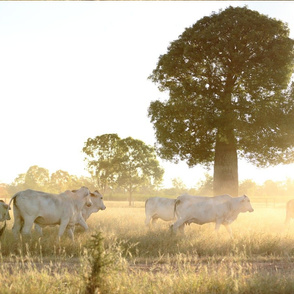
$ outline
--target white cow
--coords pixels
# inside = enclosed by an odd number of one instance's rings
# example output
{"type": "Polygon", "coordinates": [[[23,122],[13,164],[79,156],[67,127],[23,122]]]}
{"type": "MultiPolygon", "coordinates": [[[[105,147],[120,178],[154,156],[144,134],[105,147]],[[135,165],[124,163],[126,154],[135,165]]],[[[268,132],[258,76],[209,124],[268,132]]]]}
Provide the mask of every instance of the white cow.
{"type": "MultiPolygon", "coordinates": [[[[99,211],[100,210],[105,210],[106,208],[103,201],[103,196],[96,190],[92,193],[90,193],[92,204],[93,205],[89,206],[85,205],[82,210],[82,216],[85,221],[89,218],[92,213],[95,213],[99,211]]],[[[82,225],[81,223],[80,225],[82,225]]]]}
{"type": "Polygon", "coordinates": [[[0,220],[1,222],[6,220],[10,220],[11,219],[10,216],[8,208],[9,207],[8,204],[7,204],[2,200],[0,200],[0,220]]]}
{"type": "Polygon", "coordinates": [[[150,226],[150,222],[152,219],[152,224],[154,224],[157,220],[159,218],[165,221],[171,221],[175,219],[175,213],[174,208],[176,200],[177,199],[173,199],[158,197],[152,197],[148,199],[147,199],[145,203],[145,213],[146,217],[145,222],[146,226],[150,226]]]}
{"type": "MultiPolygon", "coordinates": [[[[103,197],[97,190],[92,193],[90,193],[92,205],[90,207],[86,204],[83,206],[80,217],[78,219],[76,224],[80,225],[81,226],[86,230],[88,230],[88,226],[86,222],[86,221],[90,216],[92,213],[96,213],[100,210],[104,210],[107,208],[106,207],[103,202],[103,197]]],[[[38,233],[42,236],[43,235],[42,228],[43,227],[45,227],[45,225],[40,225],[37,223],[35,223],[35,228],[38,233]]],[[[70,235],[72,235],[71,228],[67,228],[70,235]]],[[[71,191],[76,193],[76,190],[71,191]]]]}
{"type": "Polygon", "coordinates": [[[68,227],[71,239],[74,239],[73,229],[78,220],[82,222],[81,211],[85,204],[89,206],[92,205],[88,188],[83,187],[75,192],[67,191],[58,195],[42,192],[31,190],[30,189],[16,193],[10,200],[9,205],[14,202],[13,208],[14,216],[14,224],[12,229],[16,237],[18,237],[20,232],[24,235],[30,235],[31,230],[34,222],[40,226],[55,225],[59,224],[59,230],[58,234],[59,238],[63,235],[64,231],[68,227]]]}
{"type": "Polygon", "coordinates": [[[5,222],[3,226],[0,230],[0,235],[1,237],[6,227],[6,220],[10,220],[9,207],[3,200],[0,200],[0,222],[5,222]]]}
{"type": "Polygon", "coordinates": [[[223,195],[212,197],[192,196],[188,195],[178,196],[175,206],[175,209],[177,220],[172,226],[173,231],[175,232],[179,229],[183,229],[185,224],[195,223],[201,225],[206,223],[215,222],[215,230],[218,231],[221,224],[225,226],[230,235],[232,236],[230,225],[238,216],[242,212],[252,212],[254,211],[251,205],[249,198],[245,195],[238,197],[232,197],[229,195],[223,195]]]}

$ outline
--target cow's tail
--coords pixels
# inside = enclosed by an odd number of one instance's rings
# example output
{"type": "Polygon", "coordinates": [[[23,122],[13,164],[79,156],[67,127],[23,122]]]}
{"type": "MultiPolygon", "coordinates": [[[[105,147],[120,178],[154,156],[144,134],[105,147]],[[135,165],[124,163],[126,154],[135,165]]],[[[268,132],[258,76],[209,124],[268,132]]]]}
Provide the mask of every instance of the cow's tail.
{"type": "MultiPolygon", "coordinates": [[[[174,200],[174,219],[178,218],[177,210],[177,206],[179,205],[181,201],[177,198],[177,199],[174,200]]],[[[169,229],[171,233],[173,233],[173,229],[174,223],[170,225],[169,229]]]]}
{"type": "Polygon", "coordinates": [[[178,218],[177,210],[177,206],[180,204],[181,200],[177,198],[175,201],[174,206],[174,217],[177,218],[178,218]]]}
{"type": "MultiPolygon", "coordinates": [[[[12,202],[16,197],[18,194],[17,192],[10,200],[7,208],[5,212],[4,217],[6,217],[6,214],[9,212],[10,206],[12,202]]],[[[6,219],[5,219],[3,227],[0,229],[0,237],[2,236],[5,230],[6,226],[6,219]]]]}
{"type": "Polygon", "coordinates": [[[150,198],[148,198],[145,202],[145,210],[146,208],[147,203],[150,198]]]}
{"type": "Polygon", "coordinates": [[[15,195],[14,193],[14,197],[13,195],[9,202],[8,207],[7,211],[8,209],[9,211],[12,201],[16,200],[15,199],[19,194],[20,193],[16,193],[15,195]]]}

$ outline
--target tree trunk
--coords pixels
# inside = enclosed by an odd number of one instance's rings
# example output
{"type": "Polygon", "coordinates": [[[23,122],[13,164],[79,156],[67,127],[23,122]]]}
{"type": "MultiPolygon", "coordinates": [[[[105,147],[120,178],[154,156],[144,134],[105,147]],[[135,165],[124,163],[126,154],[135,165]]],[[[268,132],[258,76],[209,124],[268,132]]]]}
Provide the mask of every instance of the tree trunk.
{"type": "Polygon", "coordinates": [[[213,191],[215,196],[217,195],[228,194],[232,196],[238,196],[238,165],[237,152],[234,135],[233,131],[227,131],[225,137],[218,134],[216,142],[215,152],[214,169],[214,174],[213,191]]]}

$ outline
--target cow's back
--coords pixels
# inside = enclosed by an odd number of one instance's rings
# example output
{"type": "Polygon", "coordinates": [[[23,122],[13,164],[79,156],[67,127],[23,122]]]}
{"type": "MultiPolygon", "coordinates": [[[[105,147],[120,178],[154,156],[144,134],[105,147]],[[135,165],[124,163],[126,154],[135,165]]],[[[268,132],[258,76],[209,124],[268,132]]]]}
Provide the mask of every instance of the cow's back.
{"type": "Polygon", "coordinates": [[[176,217],[184,219],[189,219],[193,218],[197,219],[199,224],[215,221],[216,217],[227,214],[229,210],[228,205],[232,198],[230,195],[221,195],[212,197],[200,196],[194,196],[185,194],[178,197],[176,202],[175,209],[176,217]]]}
{"type": "Polygon", "coordinates": [[[195,196],[187,194],[184,194],[177,197],[178,203],[182,202],[183,204],[184,202],[188,203],[193,204],[191,203],[196,203],[204,201],[211,201],[211,203],[223,203],[231,200],[232,198],[229,194],[214,196],[215,197],[201,196],[195,196]]]}
{"type": "Polygon", "coordinates": [[[57,196],[58,195],[43,192],[29,189],[26,190],[17,193],[15,198],[14,199],[14,205],[22,209],[23,210],[36,209],[40,209],[48,207],[57,207],[60,201],[57,196]]]}
{"type": "Polygon", "coordinates": [[[16,196],[14,199],[14,210],[17,209],[20,214],[23,218],[30,217],[35,218],[37,223],[44,225],[55,224],[59,222],[61,217],[66,214],[67,211],[72,209],[72,204],[68,195],[64,193],[57,195],[29,189],[28,190],[22,191],[16,194],[16,196]]]}

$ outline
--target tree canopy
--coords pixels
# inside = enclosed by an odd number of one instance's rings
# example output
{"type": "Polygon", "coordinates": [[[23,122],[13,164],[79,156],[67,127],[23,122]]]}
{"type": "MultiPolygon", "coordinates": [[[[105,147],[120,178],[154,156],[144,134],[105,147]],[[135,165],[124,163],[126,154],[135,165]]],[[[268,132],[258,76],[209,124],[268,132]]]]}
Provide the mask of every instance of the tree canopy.
{"type": "Polygon", "coordinates": [[[86,155],[85,160],[87,163],[87,168],[91,175],[97,182],[98,186],[104,193],[109,186],[113,188],[116,184],[117,177],[116,172],[118,163],[116,159],[117,158],[118,142],[121,140],[117,134],[105,134],[94,138],[88,138],[84,145],[83,151],[86,155]]]}
{"type": "Polygon", "coordinates": [[[214,162],[214,186],[215,194],[224,193],[238,194],[238,171],[237,156],[241,156],[260,166],[288,162],[293,160],[294,128],[294,86],[289,81],[293,74],[294,58],[294,42],[289,36],[289,30],[286,24],[243,7],[230,8],[203,18],[185,30],[181,36],[170,44],[166,54],[160,56],[157,66],[150,77],[159,87],[160,91],[168,91],[169,99],[165,101],[155,101],[150,104],[149,115],[154,126],[158,143],[157,147],[160,156],[165,159],[174,161],[185,160],[190,167],[199,164],[210,165],[214,162]]]}
{"type": "Polygon", "coordinates": [[[114,188],[119,186],[129,192],[129,203],[131,206],[132,195],[136,188],[146,185],[156,186],[161,183],[164,171],[159,165],[154,148],[145,144],[144,142],[129,137],[124,139],[120,139],[117,134],[106,134],[93,138],[89,138],[85,143],[83,151],[86,155],[85,159],[88,163],[88,171],[96,178],[98,183],[103,189],[105,191],[107,187],[114,188]]]}

